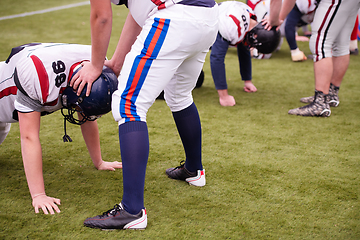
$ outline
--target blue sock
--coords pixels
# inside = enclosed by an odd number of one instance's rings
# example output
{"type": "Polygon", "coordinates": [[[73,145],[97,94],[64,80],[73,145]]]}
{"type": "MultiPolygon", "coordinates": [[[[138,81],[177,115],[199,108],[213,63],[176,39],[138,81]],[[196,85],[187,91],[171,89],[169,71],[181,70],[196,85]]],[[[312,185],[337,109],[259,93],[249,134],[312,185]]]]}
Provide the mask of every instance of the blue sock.
{"type": "Polygon", "coordinates": [[[201,131],[201,127],[200,118],[196,107],[193,102],[189,107],[180,111],[172,113],[181,139],[184,147],[186,158],[185,167],[188,171],[193,172],[203,169],[201,158],[201,146],[202,142],[201,135],[202,135],[201,131]]]}
{"type": "Polygon", "coordinates": [[[119,137],[121,154],[123,178],[123,196],[122,203],[125,210],[131,214],[138,214],[144,207],[144,193],[145,175],[149,152],[149,144],[148,131],[146,122],[134,121],[119,125],[119,137]]]}

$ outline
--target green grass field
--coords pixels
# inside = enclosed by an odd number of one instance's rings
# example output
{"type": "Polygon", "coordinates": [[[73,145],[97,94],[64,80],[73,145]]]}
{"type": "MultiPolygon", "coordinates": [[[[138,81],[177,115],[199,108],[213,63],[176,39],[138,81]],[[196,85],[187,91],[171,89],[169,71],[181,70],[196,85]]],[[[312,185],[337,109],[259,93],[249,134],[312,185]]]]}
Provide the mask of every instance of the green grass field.
{"type": "MultiPolygon", "coordinates": [[[[165,174],[165,168],[177,166],[184,157],[183,149],[170,112],[164,101],[156,101],[148,113],[150,152],[145,185],[145,204],[148,214],[148,228],[143,231],[104,231],[83,227],[83,219],[105,212],[122,199],[122,170],[113,172],[97,171],[93,166],[78,126],[67,124],[67,132],[73,139],[73,143],[63,143],[63,119],[60,111],[42,118],[42,125],[40,134],[43,152],[43,169],[47,195],[61,199],[61,214],[47,215],[34,213],[22,163],[18,124],[14,124],[7,138],[0,147],[0,239],[342,239],[360,239],[360,76],[360,56],[351,56],[351,61],[339,94],[341,103],[338,108],[332,108],[331,118],[310,118],[287,115],[289,109],[301,106],[299,99],[314,94],[313,62],[291,63],[289,48],[285,40],[280,51],[275,53],[270,60],[253,60],[253,82],[258,89],[257,93],[246,93],[242,90],[243,84],[240,78],[236,49],[229,49],[226,60],[229,91],[238,103],[233,107],[220,107],[212,79],[208,56],[204,65],[205,81],[202,87],[194,90],[193,95],[201,117],[203,133],[203,162],[207,175],[207,185],[202,188],[191,187],[184,182],[169,180],[165,174]]],[[[0,62],[6,59],[12,47],[31,42],[62,42],[90,44],[89,5],[20,18],[0,21],[0,62]]],[[[99,119],[99,124],[103,159],[109,161],[120,160],[117,126],[110,113],[99,119]]],[[[0,17],[49,8],[82,1],[40,1],[1,0],[0,5],[0,17]]],[[[112,57],[127,11],[126,7],[114,7],[114,26],[108,56],[112,57]]],[[[307,42],[299,42],[299,46],[308,56],[310,52],[307,42]]]]}

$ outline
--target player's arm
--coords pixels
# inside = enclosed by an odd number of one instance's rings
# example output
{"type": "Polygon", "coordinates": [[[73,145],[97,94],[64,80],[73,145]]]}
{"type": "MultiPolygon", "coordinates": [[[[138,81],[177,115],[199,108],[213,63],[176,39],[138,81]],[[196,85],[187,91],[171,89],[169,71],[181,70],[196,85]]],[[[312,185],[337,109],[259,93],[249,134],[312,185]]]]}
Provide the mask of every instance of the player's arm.
{"type": "MultiPolygon", "coordinates": [[[[115,171],[116,168],[122,168],[122,163],[117,161],[111,162],[107,162],[102,160],[99,135],[98,126],[96,121],[87,121],[81,125],[81,129],[83,137],[85,142],[91,158],[95,167],[99,170],[110,170],[115,171]]],[[[81,119],[81,115],[79,114],[78,116],[80,120],[81,119]]]]}
{"type": "Polygon", "coordinates": [[[296,2],[296,0],[284,0],[282,4],[282,5],[279,16],[280,22],[281,20],[283,21],[294,7],[296,2]]]}
{"type": "Polygon", "coordinates": [[[277,29],[279,29],[283,21],[280,21],[279,16],[282,5],[282,0],[270,0],[270,16],[266,16],[263,20],[262,18],[262,24],[265,25],[265,29],[270,30],[273,26],[277,26],[277,29]]]}
{"type": "Polygon", "coordinates": [[[279,22],[279,14],[281,9],[282,1],[283,0],[271,0],[270,3],[270,22],[271,26],[278,26],[282,23],[279,22]]]}
{"type": "Polygon", "coordinates": [[[54,210],[59,213],[60,211],[57,205],[60,205],[60,199],[50,197],[46,196],[43,177],[42,166],[42,153],[40,141],[39,137],[40,123],[40,118],[41,116],[39,112],[34,111],[27,113],[18,112],[19,119],[19,123],[21,139],[21,146],[24,168],[30,192],[32,199],[32,203],[36,213],[38,213],[40,208],[42,209],[45,214],[49,213],[54,214],[54,210]]]}
{"type": "Polygon", "coordinates": [[[137,37],[140,33],[142,28],[139,26],[133,18],[130,12],[129,11],[127,18],[123,27],[122,32],[120,37],[115,51],[111,60],[106,62],[106,65],[112,69],[117,76],[119,75],[121,69],[126,55],[130,50],[137,37]]]}
{"type": "Polygon", "coordinates": [[[91,61],[89,62],[83,63],[83,68],[71,79],[70,86],[77,90],[78,96],[86,84],[88,84],[86,95],[88,96],[90,93],[92,83],[100,76],[104,63],[110,39],[112,27],[112,15],[111,0],[90,0],[91,8],[90,16],[91,34],[91,42],[92,46],[91,61]]]}

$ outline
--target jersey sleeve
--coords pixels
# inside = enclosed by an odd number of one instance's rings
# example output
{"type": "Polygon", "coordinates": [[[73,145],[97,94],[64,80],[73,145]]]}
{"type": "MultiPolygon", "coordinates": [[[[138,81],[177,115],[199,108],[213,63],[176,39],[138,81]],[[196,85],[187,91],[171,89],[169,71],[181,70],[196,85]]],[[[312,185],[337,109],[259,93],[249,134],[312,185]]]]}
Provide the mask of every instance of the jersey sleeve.
{"type": "Polygon", "coordinates": [[[15,109],[20,112],[31,112],[35,111],[40,112],[42,107],[42,105],[40,102],[33,99],[27,96],[20,91],[18,91],[17,96],[15,102],[15,109]]]}

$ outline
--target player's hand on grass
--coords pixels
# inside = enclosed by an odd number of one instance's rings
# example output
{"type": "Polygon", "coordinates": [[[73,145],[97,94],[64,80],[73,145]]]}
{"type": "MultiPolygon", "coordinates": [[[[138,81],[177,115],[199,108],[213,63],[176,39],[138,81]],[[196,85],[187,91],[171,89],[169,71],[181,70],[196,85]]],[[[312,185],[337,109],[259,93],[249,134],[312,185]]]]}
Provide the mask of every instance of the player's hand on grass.
{"type": "Polygon", "coordinates": [[[114,161],[115,162],[110,162],[102,161],[102,163],[96,168],[99,170],[106,170],[115,171],[115,169],[121,169],[122,167],[122,162],[114,161]]]}
{"type": "Polygon", "coordinates": [[[93,83],[100,75],[102,71],[102,69],[98,69],[94,66],[93,66],[91,62],[83,62],[82,65],[82,69],[79,70],[72,78],[70,82],[70,86],[77,91],[77,93],[78,97],[81,93],[87,83],[87,87],[86,96],[90,96],[91,87],[93,83]]]}
{"type": "Polygon", "coordinates": [[[253,85],[252,81],[245,81],[244,86],[244,88],[243,88],[245,92],[251,93],[252,92],[256,92],[257,90],[257,88],[253,85]]]}
{"type": "Polygon", "coordinates": [[[43,214],[48,214],[50,211],[50,214],[55,214],[54,210],[58,213],[60,213],[60,208],[59,210],[58,205],[61,205],[60,200],[60,199],[55,198],[46,196],[46,194],[42,194],[40,195],[36,195],[33,198],[32,204],[35,209],[35,213],[39,213],[39,209],[43,209],[41,210],[45,213],[43,214]]]}

